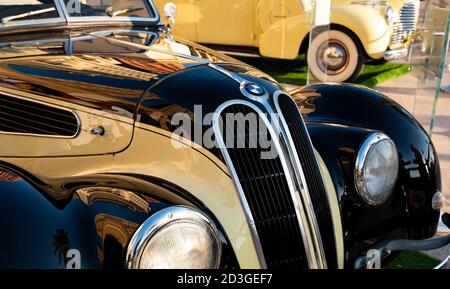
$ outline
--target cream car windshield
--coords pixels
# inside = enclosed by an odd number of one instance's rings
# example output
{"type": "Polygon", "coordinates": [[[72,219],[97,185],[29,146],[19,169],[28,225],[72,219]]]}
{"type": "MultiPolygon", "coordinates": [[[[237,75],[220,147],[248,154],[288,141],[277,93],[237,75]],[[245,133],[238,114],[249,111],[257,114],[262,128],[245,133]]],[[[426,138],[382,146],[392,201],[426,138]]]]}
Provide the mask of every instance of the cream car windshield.
{"type": "Polygon", "coordinates": [[[150,4],[150,1],[146,0],[63,0],[68,14],[71,17],[107,17],[111,18],[120,17],[126,17],[149,18],[151,19],[156,17],[156,15],[150,4]]]}
{"type": "Polygon", "coordinates": [[[29,20],[33,20],[54,19],[60,17],[53,0],[0,0],[0,24],[7,24],[13,22],[29,20]]]}

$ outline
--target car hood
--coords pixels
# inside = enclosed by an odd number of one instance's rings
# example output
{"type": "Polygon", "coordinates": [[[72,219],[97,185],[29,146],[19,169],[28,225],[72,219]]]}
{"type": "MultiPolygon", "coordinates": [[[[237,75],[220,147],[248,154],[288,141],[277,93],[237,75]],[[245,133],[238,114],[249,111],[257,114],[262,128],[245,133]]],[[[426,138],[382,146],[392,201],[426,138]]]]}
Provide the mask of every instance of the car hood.
{"type": "Polygon", "coordinates": [[[22,34],[13,38],[0,37],[0,89],[4,87],[34,93],[44,94],[50,97],[132,118],[135,114],[143,94],[163,79],[175,74],[179,74],[197,67],[204,67],[213,64],[220,66],[231,73],[247,74],[257,78],[261,77],[274,82],[270,77],[239,61],[204,47],[182,39],[173,39],[160,31],[134,30],[113,30],[61,31],[57,33],[22,34]]]}

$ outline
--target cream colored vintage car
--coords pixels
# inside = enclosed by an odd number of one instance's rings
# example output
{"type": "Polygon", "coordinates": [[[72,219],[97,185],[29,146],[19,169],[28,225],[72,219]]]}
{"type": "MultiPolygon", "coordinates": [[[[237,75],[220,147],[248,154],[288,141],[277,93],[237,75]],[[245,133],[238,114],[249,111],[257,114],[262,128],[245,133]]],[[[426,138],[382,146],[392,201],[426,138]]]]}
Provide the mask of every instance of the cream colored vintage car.
{"type": "MultiPolygon", "coordinates": [[[[196,42],[212,45],[218,50],[238,55],[257,54],[262,56],[283,59],[296,59],[300,51],[305,51],[309,47],[307,58],[311,72],[318,80],[335,82],[350,81],[358,75],[367,60],[385,58],[389,60],[407,56],[409,44],[415,30],[419,11],[419,0],[331,0],[331,25],[321,26],[323,16],[315,12],[307,0],[172,0],[179,7],[175,32],[179,36],[196,42]],[[319,24],[314,29],[313,38],[310,44],[310,26],[315,23],[319,24]],[[316,14],[316,19],[310,19],[312,14],[316,14]]],[[[155,0],[161,12],[164,5],[171,0],[155,0]]],[[[323,7],[317,7],[318,11],[326,11],[323,7]]]]}

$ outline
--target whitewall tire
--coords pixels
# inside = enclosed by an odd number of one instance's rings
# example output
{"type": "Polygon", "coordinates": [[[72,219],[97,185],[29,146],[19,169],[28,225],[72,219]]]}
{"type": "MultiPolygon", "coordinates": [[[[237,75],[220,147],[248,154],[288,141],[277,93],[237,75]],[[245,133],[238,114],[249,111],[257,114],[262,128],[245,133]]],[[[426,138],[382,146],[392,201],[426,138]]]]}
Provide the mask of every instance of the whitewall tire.
{"type": "Polygon", "coordinates": [[[310,71],[315,78],[322,82],[345,82],[350,81],[357,77],[363,67],[364,63],[363,51],[355,41],[346,33],[339,30],[332,29],[317,33],[308,50],[307,57],[308,64],[310,71]]]}

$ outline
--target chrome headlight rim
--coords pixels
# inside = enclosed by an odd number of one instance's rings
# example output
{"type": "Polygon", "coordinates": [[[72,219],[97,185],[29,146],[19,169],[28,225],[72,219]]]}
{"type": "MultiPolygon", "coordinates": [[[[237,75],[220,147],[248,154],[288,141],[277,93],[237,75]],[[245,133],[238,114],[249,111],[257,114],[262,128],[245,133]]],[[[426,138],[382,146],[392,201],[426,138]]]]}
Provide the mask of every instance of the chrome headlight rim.
{"type": "Polygon", "coordinates": [[[388,24],[392,24],[394,20],[395,16],[395,12],[393,7],[392,6],[388,4],[386,8],[385,14],[385,18],[388,24]]]}
{"type": "MultiPolygon", "coordinates": [[[[383,204],[390,196],[393,193],[391,192],[379,200],[375,200],[371,195],[367,187],[364,178],[364,171],[367,158],[372,149],[381,142],[385,141],[389,142],[392,146],[394,151],[398,152],[396,145],[390,137],[380,132],[376,132],[368,136],[361,146],[358,152],[355,164],[354,176],[354,180],[355,186],[357,193],[362,199],[365,203],[371,206],[377,206],[383,204]]],[[[399,164],[398,155],[396,154],[397,169],[397,173],[394,180],[398,180],[398,172],[399,164]]]]}
{"type": "Polygon", "coordinates": [[[209,269],[218,269],[222,258],[222,244],[218,229],[212,220],[202,212],[197,209],[190,207],[178,205],[174,205],[163,209],[150,216],[135,232],[128,245],[126,255],[126,265],[128,269],[140,269],[141,259],[146,247],[152,238],[163,228],[175,222],[182,221],[187,221],[202,222],[209,227],[213,233],[218,250],[217,255],[217,262],[214,267],[209,269]]]}

